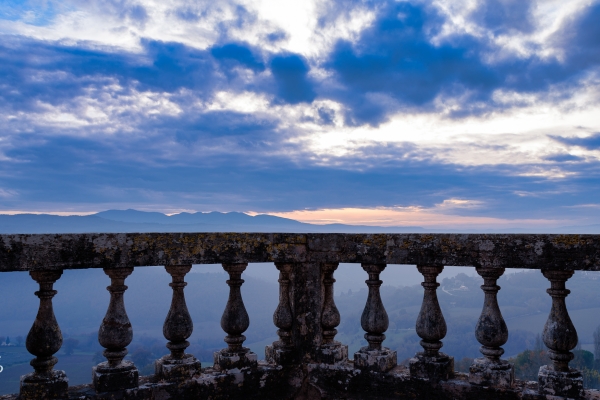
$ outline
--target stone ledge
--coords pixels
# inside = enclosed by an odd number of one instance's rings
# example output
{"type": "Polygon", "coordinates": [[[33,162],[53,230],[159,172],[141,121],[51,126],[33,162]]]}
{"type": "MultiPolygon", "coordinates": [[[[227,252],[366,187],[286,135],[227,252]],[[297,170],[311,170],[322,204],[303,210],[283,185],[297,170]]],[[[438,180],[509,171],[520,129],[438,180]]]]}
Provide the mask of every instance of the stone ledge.
{"type": "MultiPolygon", "coordinates": [[[[171,400],[209,399],[213,400],[238,399],[305,399],[332,399],[341,398],[359,400],[407,399],[482,400],[557,400],[562,398],[554,396],[544,396],[538,394],[537,382],[516,381],[512,389],[495,388],[472,385],[468,382],[468,374],[456,373],[454,379],[433,384],[423,380],[411,378],[407,367],[397,366],[387,373],[359,370],[351,361],[334,365],[320,364],[308,364],[289,367],[276,366],[259,361],[256,368],[236,369],[221,372],[208,367],[199,376],[176,383],[153,383],[154,376],[140,377],[140,384],[138,388],[106,393],[97,394],[91,384],[69,387],[69,400],[105,400],[112,399],[135,400],[148,400],[152,399],[171,400]]],[[[600,390],[585,390],[583,400],[600,400],[600,390]]],[[[18,400],[18,394],[0,396],[0,400],[18,400]]]]}

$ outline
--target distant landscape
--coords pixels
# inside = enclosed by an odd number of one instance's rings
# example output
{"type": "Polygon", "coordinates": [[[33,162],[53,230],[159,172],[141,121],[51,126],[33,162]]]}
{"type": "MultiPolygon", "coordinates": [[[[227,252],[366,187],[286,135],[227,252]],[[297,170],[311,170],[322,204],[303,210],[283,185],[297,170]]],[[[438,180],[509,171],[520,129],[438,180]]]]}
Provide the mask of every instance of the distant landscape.
{"type": "MultiPolygon", "coordinates": [[[[417,226],[378,226],[331,224],[311,224],[285,218],[264,214],[253,216],[239,212],[180,213],[169,216],[158,212],[147,212],[129,209],[130,210],[110,210],[83,216],[62,216],[43,214],[32,214],[0,215],[0,234],[21,233],[83,233],[106,232],[271,232],[358,233],[391,233],[448,232],[448,230],[425,228],[417,226]]],[[[561,233],[596,234],[600,233],[600,224],[577,226],[566,226],[555,228],[541,228],[529,229],[521,228],[452,230],[452,232],[491,233],[561,233]]]]}
{"type": "MultiPolygon", "coordinates": [[[[27,233],[161,231],[275,231],[318,232],[331,230],[361,232],[362,227],[338,225],[320,226],[269,216],[250,216],[240,213],[179,214],[169,217],[163,214],[128,211],[108,211],[85,217],[63,217],[43,215],[0,216],[1,233],[27,233]]],[[[84,270],[66,270],[55,286],[58,293],[54,299],[55,313],[64,335],[64,345],[57,355],[59,362],[56,368],[66,370],[72,385],[91,381],[91,367],[103,360],[96,333],[108,305],[109,295],[105,288],[110,282],[102,270],[84,270]]],[[[153,373],[153,360],[167,353],[161,328],[171,301],[170,277],[161,266],[136,268],[126,282],[129,287],[125,295],[126,307],[134,329],[134,339],[129,348],[129,354],[143,374],[153,373]]],[[[0,382],[0,394],[17,392],[19,376],[30,371],[29,361],[32,357],[24,348],[24,340],[37,312],[38,300],[33,294],[38,287],[27,273],[15,272],[1,274],[0,285],[3,301],[0,311],[0,343],[9,340],[12,345],[0,347],[1,364],[4,368],[0,382]]],[[[510,333],[504,358],[515,357],[526,349],[536,349],[536,336],[541,333],[551,305],[551,298],[545,291],[550,285],[538,270],[530,271],[508,271],[500,280],[499,303],[510,333]]],[[[458,369],[468,367],[468,358],[480,357],[479,344],[473,335],[483,302],[482,281],[473,268],[447,267],[440,277],[439,300],[449,329],[442,351],[455,357],[458,369]]],[[[225,346],[219,322],[227,299],[226,276],[219,265],[195,265],[187,276],[186,299],[195,325],[189,350],[207,366],[212,362],[212,352],[225,346]]],[[[389,265],[382,274],[382,298],[390,319],[390,325],[384,345],[398,351],[398,362],[404,361],[421,349],[414,327],[422,298],[421,276],[412,265],[389,265]]],[[[244,275],[243,296],[251,321],[245,344],[264,359],[264,346],[278,339],[271,317],[278,303],[277,271],[272,264],[250,264],[244,275]]],[[[342,316],[336,339],[348,345],[350,356],[365,344],[360,318],[367,297],[366,274],[357,264],[341,264],[335,274],[335,300],[342,316]]],[[[593,334],[600,322],[600,293],[597,289],[600,272],[578,272],[566,284],[572,291],[567,300],[567,306],[579,335],[581,349],[594,352],[593,334]]],[[[381,233],[384,228],[368,227],[381,233]]],[[[417,231],[415,226],[406,231],[417,231]]]]}

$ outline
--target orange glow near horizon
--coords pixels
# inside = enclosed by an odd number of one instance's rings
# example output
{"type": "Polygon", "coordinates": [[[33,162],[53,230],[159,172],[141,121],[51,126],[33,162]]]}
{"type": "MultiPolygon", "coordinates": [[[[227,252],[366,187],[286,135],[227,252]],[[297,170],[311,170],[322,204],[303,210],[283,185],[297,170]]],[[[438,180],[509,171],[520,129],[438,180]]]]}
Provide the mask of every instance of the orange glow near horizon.
{"type": "MultiPolygon", "coordinates": [[[[475,227],[479,228],[490,227],[495,228],[524,227],[551,227],[574,222],[566,220],[530,219],[505,219],[489,217],[453,215],[441,213],[437,210],[414,207],[399,207],[395,208],[346,208],[334,209],[300,210],[288,212],[275,212],[267,214],[313,224],[330,224],[337,223],[353,225],[382,226],[390,227],[395,226],[447,227],[475,227]]],[[[253,216],[258,213],[248,213],[253,216]]]]}

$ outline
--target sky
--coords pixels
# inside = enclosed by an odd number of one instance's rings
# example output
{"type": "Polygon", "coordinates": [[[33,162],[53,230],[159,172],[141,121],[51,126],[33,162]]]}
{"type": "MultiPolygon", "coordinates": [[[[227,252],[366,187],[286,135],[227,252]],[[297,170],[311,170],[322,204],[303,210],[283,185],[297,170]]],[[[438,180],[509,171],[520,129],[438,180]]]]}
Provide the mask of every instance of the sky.
{"type": "Polygon", "coordinates": [[[272,214],[314,223],[337,222],[385,226],[472,227],[545,227],[600,224],[600,1],[455,0],[417,1],[262,0],[258,1],[2,0],[0,8],[0,213],[43,212],[67,214],[126,208],[173,213],[184,211],[235,211],[272,214]]]}

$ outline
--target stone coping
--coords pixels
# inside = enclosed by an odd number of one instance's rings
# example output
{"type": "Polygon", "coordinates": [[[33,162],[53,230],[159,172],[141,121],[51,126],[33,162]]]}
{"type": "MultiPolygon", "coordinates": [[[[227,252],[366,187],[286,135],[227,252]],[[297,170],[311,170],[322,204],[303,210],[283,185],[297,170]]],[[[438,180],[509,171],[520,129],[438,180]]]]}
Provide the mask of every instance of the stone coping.
{"type": "Polygon", "coordinates": [[[274,262],[307,263],[327,262],[490,267],[497,268],[560,269],[600,271],[600,235],[502,234],[311,234],[265,233],[92,233],[88,234],[20,234],[0,235],[0,272],[69,269],[134,267],[159,265],[274,262]]]}

